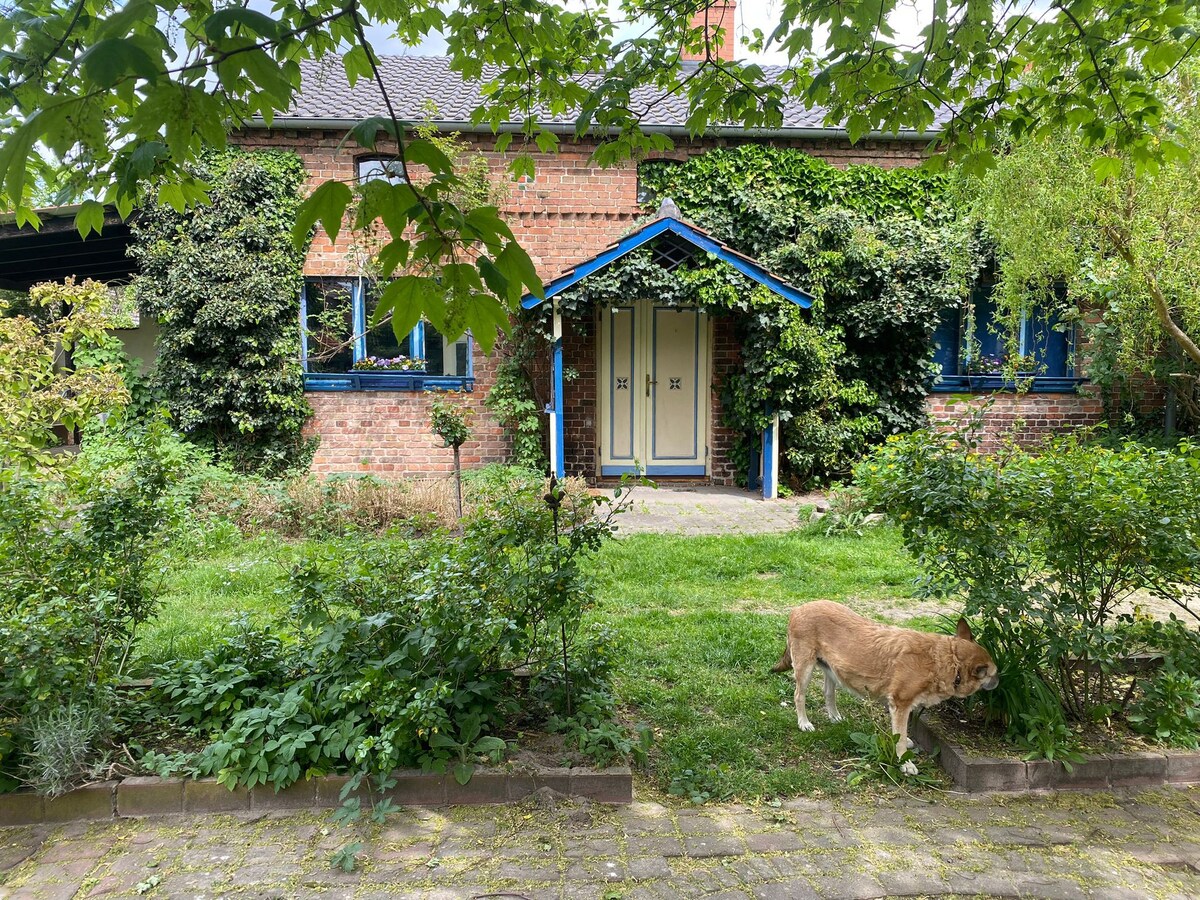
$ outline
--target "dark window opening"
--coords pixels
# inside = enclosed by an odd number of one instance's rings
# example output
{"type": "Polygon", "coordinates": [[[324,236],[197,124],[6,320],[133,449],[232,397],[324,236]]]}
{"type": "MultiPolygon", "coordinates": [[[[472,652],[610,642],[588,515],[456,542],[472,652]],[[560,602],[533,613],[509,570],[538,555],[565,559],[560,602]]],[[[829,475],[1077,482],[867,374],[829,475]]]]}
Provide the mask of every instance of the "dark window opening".
{"type": "Polygon", "coordinates": [[[349,279],[323,278],[305,278],[305,344],[307,372],[346,372],[352,367],[354,355],[353,347],[354,327],[353,302],[353,281],[349,279]]]}

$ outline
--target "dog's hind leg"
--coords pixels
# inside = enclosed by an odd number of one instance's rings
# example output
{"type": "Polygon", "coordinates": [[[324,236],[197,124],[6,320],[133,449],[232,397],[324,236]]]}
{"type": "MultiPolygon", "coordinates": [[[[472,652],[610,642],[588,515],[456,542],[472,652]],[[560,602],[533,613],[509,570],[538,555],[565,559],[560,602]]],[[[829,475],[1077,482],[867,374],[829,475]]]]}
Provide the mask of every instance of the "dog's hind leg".
{"type": "Polygon", "coordinates": [[[805,705],[805,697],[809,681],[816,663],[815,657],[792,651],[792,662],[795,679],[795,686],[794,699],[798,725],[800,731],[814,731],[814,727],[807,717],[805,705]]]}
{"type": "Polygon", "coordinates": [[[818,658],[817,663],[821,668],[824,680],[824,696],[826,713],[831,722],[839,722],[844,720],[837,707],[836,696],[836,690],[838,686],[838,680],[827,663],[818,658]]]}

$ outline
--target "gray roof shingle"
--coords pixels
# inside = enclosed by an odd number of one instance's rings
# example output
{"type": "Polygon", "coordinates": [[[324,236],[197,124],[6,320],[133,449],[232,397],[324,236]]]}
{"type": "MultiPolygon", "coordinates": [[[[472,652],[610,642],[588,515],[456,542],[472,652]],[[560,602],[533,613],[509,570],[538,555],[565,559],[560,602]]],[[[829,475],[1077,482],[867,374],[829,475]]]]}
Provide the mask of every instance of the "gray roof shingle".
{"type": "MultiPolygon", "coordinates": [[[[472,113],[484,100],[479,82],[466,81],[451,69],[448,57],[393,56],[381,58],[380,74],[399,118],[406,121],[426,120],[429,103],[433,103],[435,122],[461,124],[469,122],[472,113]]],[[[302,86],[291,109],[282,117],[288,126],[302,126],[306,120],[350,122],[385,113],[384,102],[373,79],[363,78],[350,87],[339,57],[329,56],[322,59],[301,62],[302,86]]],[[[687,119],[687,98],[678,96],[663,97],[653,88],[645,88],[634,92],[634,111],[648,110],[639,119],[647,130],[683,127],[687,119]]],[[[825,109],[806,109],[798,99],[788,97],[784,104],[782,129],[802,131],[828,130],[824,123],[825,109]]],[[[544,124],[574,125],[574,117],[567,115],[552,116],[538,115],[544,124]]],[[[777,79],[786,70],[779,66],[762,66],[767,79],[777,79]]],[[[714,129],[728,134],[744,131],[740,126],[718,126],[714,129]]]]}

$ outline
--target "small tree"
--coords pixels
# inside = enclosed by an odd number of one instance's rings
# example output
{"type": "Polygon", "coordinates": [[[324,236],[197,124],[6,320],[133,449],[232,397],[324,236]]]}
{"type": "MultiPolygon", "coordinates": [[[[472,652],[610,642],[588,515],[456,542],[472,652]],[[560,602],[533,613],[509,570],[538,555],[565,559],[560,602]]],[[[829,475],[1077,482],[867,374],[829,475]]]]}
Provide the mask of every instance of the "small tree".
{"type": "Polygon", "coordinates": [[[105,286],[89,279],[78,285],[72,277],[61,283],[42,283],[31,288],[28,315],[9,315],[9,306],[0,301],[0,468],[23,468],[51,462],[47,448],[55,444],[54,426],[74,429],[97,415],[122,409],[130,400],[119,359],[119,342],[108,333],[111,298],[105,286]]]}
{"type": "Polygon", "coordinates": [[[470,410],[463,406],[454,404],[442,399],[435,399],[431,405],[430,420],[432,432],[444,440],[446,446],[453,447],[456,490],[457,512],[460,519],[463,515],[460,449],[463,444],[472,437],[468,422],[470,410]]]}

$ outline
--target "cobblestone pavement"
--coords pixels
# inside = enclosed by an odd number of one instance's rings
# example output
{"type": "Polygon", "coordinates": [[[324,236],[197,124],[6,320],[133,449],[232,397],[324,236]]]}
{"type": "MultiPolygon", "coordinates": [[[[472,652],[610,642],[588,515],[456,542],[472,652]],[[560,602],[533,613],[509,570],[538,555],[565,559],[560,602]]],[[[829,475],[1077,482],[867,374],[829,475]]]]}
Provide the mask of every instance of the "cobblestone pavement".
{"type": "Polygon", "coordinates": [[[1129,795],[1094,794],[924,801],[909,796],[789,801],[780,805],[671,807],[648,801],[612,808],[566,803],[504,807],[403,810],[382,826],[362,826],[360,867],[349,874],[330,867],[329,856],[356,835],[333,825],[327,814],[181,818],[0,829],[0,899],[146,896],[150,898],[462,898],[641,900],[702,897],[717,900],[908,897],[1193,898],[1200,896],[1200,787],[1129,795]]]}
{"type": "Polygon", "coordinates": [[[634,487],[631,508],[618,519],[618,532],[624,534],[645,532],[687,534],[745,534],[787,531],[798,527],[800,507],[825,501],[823,494],[812,494],[765,502],[759,494],[736,488],[712,487],[664,487],[654,488],[634,487]]]}

